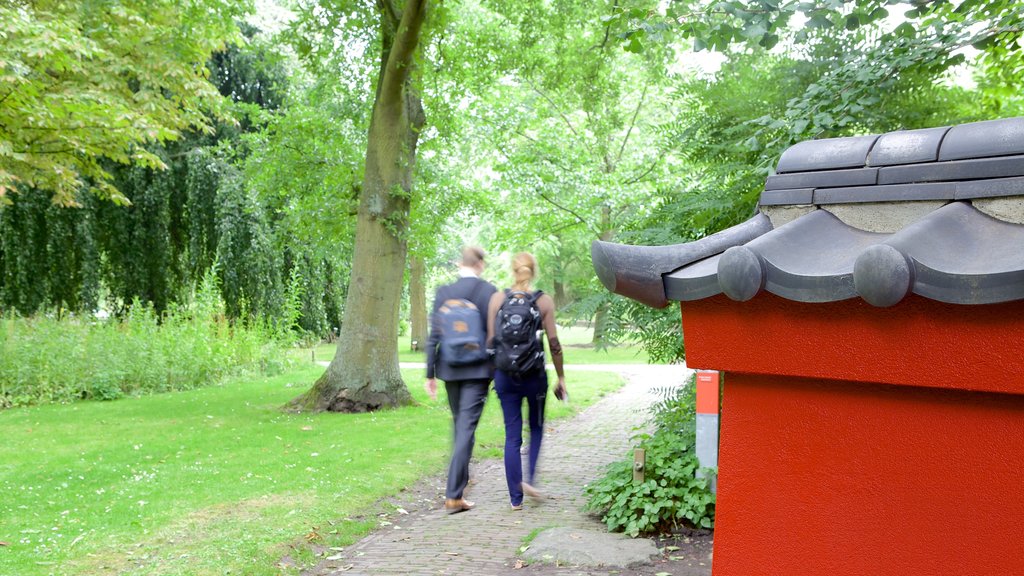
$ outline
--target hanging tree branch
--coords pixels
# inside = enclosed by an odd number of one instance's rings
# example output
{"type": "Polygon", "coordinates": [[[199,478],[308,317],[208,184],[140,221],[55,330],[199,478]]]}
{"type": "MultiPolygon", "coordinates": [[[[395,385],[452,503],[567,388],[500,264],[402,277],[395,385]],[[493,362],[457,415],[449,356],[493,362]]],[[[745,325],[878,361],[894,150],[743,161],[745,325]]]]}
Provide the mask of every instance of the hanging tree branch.
{"type": "Polygon", "coordinates": [[[579,138],[580,136],[566,115],[562,111],[558,105],[544,92],[538,88],[535,84],[528,79],[526,81],[534,91],[545,99],[555,110],[561,117],[573,135],[579,138]]]}
{"type": "MultiPolygon", "coordinates": [[[[606,47],[610,36],[611,22],[609,21],[605,26],[605,33],[602,41],[598,48],[602,50],[606,47]]],[[[618,0],[615,0],[611,10],[613,14],[617,10],[618,6],[618,0]]]]}
{"type": "Polygon", "coordinates": [[[597,235],[600,235],[600,231],[589,224],[586,219],[585,219],[572,209],[562,205],[552,199],[539,189],[535,190],[539,196],[543,199],[557,208],[574,216],[578,222],[586,227],[597,235]]]}
{"type": "Polygon", "coordinates": [[[630,125],[620,147],[616,160],[616,166],[620,163],[625,148],[632,132],[636,124],[637,117],[646,98],[646,95],[648,91],[649,85],[645,83],[642,94],[632,117],[630,125]]]}

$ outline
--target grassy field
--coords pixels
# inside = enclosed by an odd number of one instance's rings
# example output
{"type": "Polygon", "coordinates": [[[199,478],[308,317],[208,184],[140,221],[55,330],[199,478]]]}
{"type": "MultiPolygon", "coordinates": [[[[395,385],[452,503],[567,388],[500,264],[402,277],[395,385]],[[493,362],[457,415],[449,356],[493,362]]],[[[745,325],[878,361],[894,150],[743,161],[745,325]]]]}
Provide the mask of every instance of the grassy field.
{"type": "MultiPolygon", "coordinates": [[[[450,418],[443,395],[434,403],[423,393],[421,370],[403,372],[417,405],[392,411],[357,415],[296,415],[280,413],[278,407],[308,387],[324,369],[308,365],[277,377],[233,380],[221,386],[108,402],[81,403],[0,410],[0,576],[24,576],[52,574],[290,574],[298,570],[276,566],[286,553],[310,561],[309,541],[328,548],[349,545],[382,521],[380,498],[393,494],[424,476],[443,472],[449,448],[450,418]]],[[[567,417],[622,384],[615,374],[569,372],[573,404],[550,403],[549,418],[567,417]]],[[[478,432],[477,457],[498,457],[503,443],[500,409],[492,394],[478,432]]]]}
{"type": "MultiPolygon", "coordinates": [[[[572,326],[574,327],[558,327],[559,340],[563,347],[565,364],[644,364],[649,363],[648,355],[639,346],[631,345],[618,346],[597,351],[591,343],[593,334],[590,328],[572,326]]],[[[336,344],[324,344],[311,348],[292,350],[293,357],[307,359],[314,358],[321,361],[330,361],[336,352],[336,344]]],[[[398,343],[399,358],[401,362],[425,362],[425,352],[411,350],[410,336],[401,336],[398,343]]]]}

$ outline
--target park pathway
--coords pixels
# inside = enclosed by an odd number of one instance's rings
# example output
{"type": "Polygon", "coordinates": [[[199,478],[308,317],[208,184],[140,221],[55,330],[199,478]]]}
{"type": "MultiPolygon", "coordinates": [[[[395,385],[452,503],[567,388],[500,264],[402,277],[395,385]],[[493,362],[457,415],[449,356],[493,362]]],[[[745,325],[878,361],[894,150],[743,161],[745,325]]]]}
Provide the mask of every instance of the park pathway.
{"type": "Polygon", "coordinates": [[[512,573],[519,549],[526,538],[545,528],[562,527],[606,530],[601,522],[581,510],[585,500],[582,492],[584,484],[601,476],[608,463],[624,457],[631,446],[630,438],[648,417],[648,407],[659,398],[656,390],[682,384],[689,371],[684,366],[608,365],[602,366],[566,366],[571,382],[573,373],[597,370],[618,372],[628,380],[621,389],[589,407],[573,418],[547,425],[539,468],[540,487],[548,498],[537,503],[527,499],[524,510],[516,512],[509,509],[503,465],[500,459],[474,463],[471,469],[473,479],[465,496],[476,503],[475,510],[449,516],[441,507],[444,478],[427,479],[426,484],[409,491],[419,495],[420,507],[411,502],[409,513],[390,515],[387,520],[391,522],[321,565],[315,573],[337,575],[498,575],[512,573]]]}

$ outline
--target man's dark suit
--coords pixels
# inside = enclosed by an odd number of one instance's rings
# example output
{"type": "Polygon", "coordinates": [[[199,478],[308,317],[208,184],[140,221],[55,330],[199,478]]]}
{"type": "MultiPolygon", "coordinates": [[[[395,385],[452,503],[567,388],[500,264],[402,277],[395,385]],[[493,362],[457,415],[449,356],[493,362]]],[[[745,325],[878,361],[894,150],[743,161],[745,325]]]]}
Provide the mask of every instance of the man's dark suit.
{"type": "MultiPolygon", "coordinates": [[[[454,440],[452,460],[450,464],[446,492],[446,499],[461,499],[469,478],[469,465],[475,440],[475,431],[481,415],[488,392],[490,381],[493,377],[493,365],[489,362],[473,366],[454,367],[447,365],[439,347],[441,335],[438,310],[446,300],[461,298],[472,302],[480,312],[483,327],[487,325],[487,312],[490,299],[496,289],[492,284],[475,277],[464,277],[451,284],[440,287],[437,292],[431,317],[431,327],[427,348],[427,378],[438,378],[444,380],[454,423],[454,440]]],[[[485,335],[481,335],[482,342],[485,335]]]]}

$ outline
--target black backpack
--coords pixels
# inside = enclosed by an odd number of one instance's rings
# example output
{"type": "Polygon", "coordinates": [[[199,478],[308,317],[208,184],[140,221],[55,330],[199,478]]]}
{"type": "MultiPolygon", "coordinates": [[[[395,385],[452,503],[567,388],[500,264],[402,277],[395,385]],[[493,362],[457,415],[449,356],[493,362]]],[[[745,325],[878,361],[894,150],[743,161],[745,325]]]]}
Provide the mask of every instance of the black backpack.
{"type": "Polygon", "coordinates": [[[494,341],[496,367],[509,375],[519,378],[535,374],[544,370],[545,365],[544,350],[539,334],[542,327],[541,313],[536,303],[543,291],[538,291],[532,294],[522,291],[506,289],[504,301],[496,314],[494,341]]]}
{"type": "Polygon", "coordinates": [[[480,364],[488,360],[489,356],[485,347],[486,330],[479,309],[470,300],[458,298],[446,300],[438,310],[440,334],[441,360],[450,366],[456,367],[480,364]]]}

